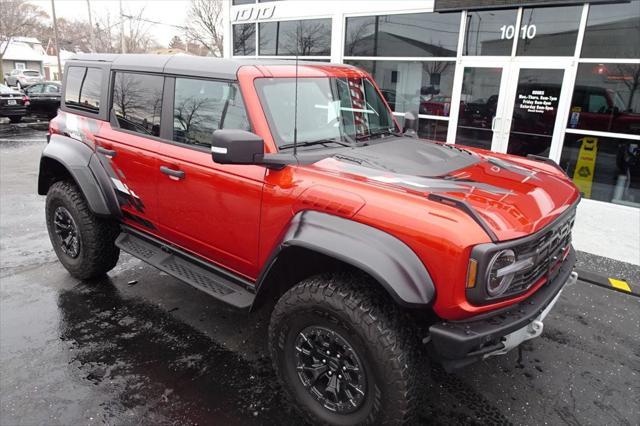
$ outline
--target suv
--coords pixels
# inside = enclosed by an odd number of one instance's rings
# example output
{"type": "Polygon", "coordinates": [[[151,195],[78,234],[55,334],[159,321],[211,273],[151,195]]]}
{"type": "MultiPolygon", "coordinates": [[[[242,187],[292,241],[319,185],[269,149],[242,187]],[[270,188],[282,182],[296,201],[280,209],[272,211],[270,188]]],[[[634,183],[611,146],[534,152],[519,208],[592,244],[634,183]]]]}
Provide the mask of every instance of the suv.
{"type": "Polygon", "coordinates": [[[115,267],[121,249],[223,302],[252,312],[261,307],[272,309],[268,334],[270,354],[275,370],[293,402],[314,421],[333,424],[391,423],[410,420],[415,411],[423,353],[450,370],[505,352],[542,333],[543,321],[566,284],[576,281],[571,231],[580,194],[569,178],[549,159],[517,157],[416,139],[416,116],[407,113],[402,132],[370,75],[352,66],[306,62],[231,60],[185,56],[131,55],[83,55],[67,62],[60,113],[50,122],[50,140],[41,157],[38,192],[46,197],[46,224],[56,254],[71,275],[82,280],[98,277],[115,267]]]}
{"type": "Polygon", "coordinates": [[[44,81],[43,77],[38,70],[15,69],[10,73],[5,75],[5,85],[10,86],[15,86],[20,90],[25,87],[33,84],[40,83],[44,81]]]}

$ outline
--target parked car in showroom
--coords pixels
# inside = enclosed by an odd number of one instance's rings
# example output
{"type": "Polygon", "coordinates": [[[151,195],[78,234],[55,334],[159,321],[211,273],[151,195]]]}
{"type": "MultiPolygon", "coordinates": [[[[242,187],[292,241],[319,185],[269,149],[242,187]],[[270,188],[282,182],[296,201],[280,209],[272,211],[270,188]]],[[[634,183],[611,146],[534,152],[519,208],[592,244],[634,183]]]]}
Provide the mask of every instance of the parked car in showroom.
{"type": "Polygon", "coordinates": [[[43,82],[44,78],[41,73],[37,70],[19,69],[15,69],[10,73],[5,75],[4,84],[8,86],[12,86],[21,89],[27,86],[43,82]]]}
{"type": "Polygon", "coordinates": [[[526,158],[417,139],[418,115],[406,113],[402,130],[375,83],[367,73],[350,65],[262,60],[228,60],[190,56],[88,54],[66,61],[61,108],[49,125],[49,138],[40,162],[38,193],[46,196],[46,223],[55,254],[73,277],[83,280],[101,277],[117,265],[121,249],[222,302],[243,310],[271,309],[268,337],[269,355],[286,394],[313,424],[350,425],[416,423],[416,403],[423,394],[421,375],[432,371],[423,356],[451,371],[492,356],[502,355],[543,333],[545,319],[566,286],[576,282],[571,234],[580,192],[565,173],[547,158],[526,158]]]}
{"type": "Polygon", "coordinates": [[[28,97],[30,102],[27,108],[27,113],[33,115],[45,116],[50,119],[55,116],[60,105],[61,91],[61,83],[53,81],[49,81],[32,85],[25,88],[24,92],[28,97]]]}
{"type": "Polygon", "coordinates": [[[0,117],[8,117],[11,122],[14,123],[21,121],[22,117],[27,114],[27,108],[29,104],[29,100],[28,96],[17,90],[4,85],[0,85],[0,117]]]}

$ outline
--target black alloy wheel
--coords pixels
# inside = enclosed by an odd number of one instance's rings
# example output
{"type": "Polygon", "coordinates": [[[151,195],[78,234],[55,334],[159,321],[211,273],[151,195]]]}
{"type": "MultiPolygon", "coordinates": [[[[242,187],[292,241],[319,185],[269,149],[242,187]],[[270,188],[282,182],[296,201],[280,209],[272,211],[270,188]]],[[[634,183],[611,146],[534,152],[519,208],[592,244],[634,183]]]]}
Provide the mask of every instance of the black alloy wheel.
{"type": "Polygon", "coordinates": [[[296,369],[298,377],[309,394],[325,408],[339,414],[348,414],[360,408],[366,398],[367,384],[365,371],[358,355],[350,343],[336,331],[321,326],[309,326],[299,332],[294,345],[296,369]]]}
{"type": "Polygon", "coordinates": [[[58,240],[58,243],[62,251],[73,260],[79,256],[81,248],[81,241],[77,226],[72,216],[66,208],[62,206],[58,206],[55,211],[53,220],[54,224],[54,230],[58,240]]]}

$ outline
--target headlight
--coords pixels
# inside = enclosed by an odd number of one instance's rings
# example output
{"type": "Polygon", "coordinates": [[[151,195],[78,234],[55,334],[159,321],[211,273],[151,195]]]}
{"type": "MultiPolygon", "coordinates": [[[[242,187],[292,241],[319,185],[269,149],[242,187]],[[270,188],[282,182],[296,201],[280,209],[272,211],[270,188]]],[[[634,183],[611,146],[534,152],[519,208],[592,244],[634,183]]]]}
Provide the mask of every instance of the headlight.
{"type": "Polygon", "coordinates": [[[516,257],[513,250],[507,249],[499,252],[494,255],[489,264],[487,270],[487,292],[490,297],[495,297],[500,295],[506,291],[514,278],[514,274],[510,272],[508,267],[516,263],[516,257]],[[505,271],[509,271],[506,274],[505,271]]]}

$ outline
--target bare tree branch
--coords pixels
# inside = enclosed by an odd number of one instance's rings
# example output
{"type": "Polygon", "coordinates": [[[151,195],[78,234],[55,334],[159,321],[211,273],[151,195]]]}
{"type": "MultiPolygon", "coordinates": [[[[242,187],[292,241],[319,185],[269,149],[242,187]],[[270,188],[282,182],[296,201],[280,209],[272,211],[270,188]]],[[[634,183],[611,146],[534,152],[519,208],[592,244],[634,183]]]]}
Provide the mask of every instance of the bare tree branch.
{"type": "Polygon", "coordinates": [[[210,54],[217,57],[221,57],[223,52],[222,4],[222,0],[192,0],[188,14],[188,24],[186,30],[187,39],[195,41],[206,47],[210,54]]]}

